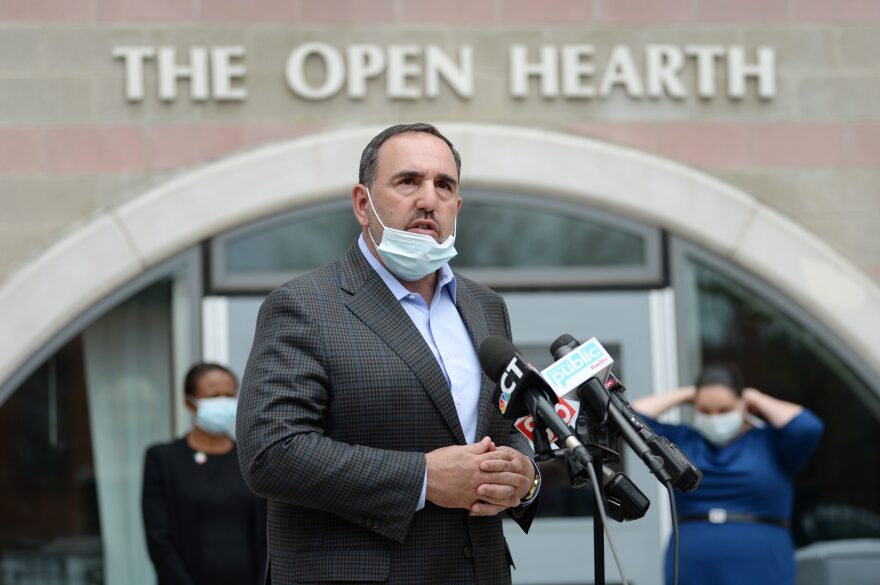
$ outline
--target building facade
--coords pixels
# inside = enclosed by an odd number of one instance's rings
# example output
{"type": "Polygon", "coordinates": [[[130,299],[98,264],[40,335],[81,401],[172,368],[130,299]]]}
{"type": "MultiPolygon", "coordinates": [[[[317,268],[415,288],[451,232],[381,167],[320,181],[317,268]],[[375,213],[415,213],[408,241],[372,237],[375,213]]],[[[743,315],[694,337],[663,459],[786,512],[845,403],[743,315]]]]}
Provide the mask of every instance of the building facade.
{"type": "MultiPolygon", "coordinates": [[[[135,3],[127,0],[15,1],[0,2],[0,435],[3,466],[0,492],[0,576],[21,583],[153,583],[138,514],[144,447],[182,434],[190,424],[182,400],[182,373],[197,359],[220,360],[242,374],[257,308],[270,289],[341,254],[358,234],[348,203],[361,149],[380,128],[399,122],[430,121],[450,136],[462,154],[463,207],[455,268],[499,290],[510,306],[515,341],[537,363],[550,363],[549,344],[561,333],[601,339],[633,397],[688,384],[702,363],[724,359],[739,363],[748,384],[814,409],[827,424],[822,444],[797,485],[794,532],[798,544],[880,534],[880,335],[880,2],[670,0],[666,2],[476,0],[439,3],[420,0],[185,0],[135,3]]],[[[508,530],[521,584],[588,582],[592,564],[589,495],[563,488],[567,478],[551,474],[544,512],[527,540],[508,530]],[[526,557],[547,558],[574,558],[551,571],[526,557]]],[[[645,520],[614,526],[629,578],[656,584],[669,521],[663,497],[635,459],[624,454],[623,466],[654,502],[645,520]]]]}

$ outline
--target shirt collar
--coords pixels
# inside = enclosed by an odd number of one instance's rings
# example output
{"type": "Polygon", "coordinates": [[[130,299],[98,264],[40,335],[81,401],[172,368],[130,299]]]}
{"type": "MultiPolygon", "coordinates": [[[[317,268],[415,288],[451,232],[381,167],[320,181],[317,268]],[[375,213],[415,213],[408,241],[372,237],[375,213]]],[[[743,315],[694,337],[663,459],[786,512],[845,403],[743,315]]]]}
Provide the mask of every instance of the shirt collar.
{"type": "MultiPolygon", "coordinates": [[[[358,237],[358,245],[360,250],[370,265],[378,274],[398,301],[402,300],[410,295],[410,291],[405,288],[401,283],[372,253],[367,246],[365,240],[363,233],[358,237]]],[[[454,274],[446,262],[440,269],[440,273],[437,287],[435,294],[446,287],[454,303],[457,303],[457,284],[454,274]]]]}

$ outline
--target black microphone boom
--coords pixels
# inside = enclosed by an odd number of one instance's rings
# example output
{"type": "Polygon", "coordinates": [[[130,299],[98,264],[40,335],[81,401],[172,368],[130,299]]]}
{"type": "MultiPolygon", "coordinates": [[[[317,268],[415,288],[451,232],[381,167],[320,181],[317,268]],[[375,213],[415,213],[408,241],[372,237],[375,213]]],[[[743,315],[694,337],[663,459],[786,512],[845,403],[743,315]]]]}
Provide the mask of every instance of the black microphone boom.
{"type": "Polygon", "coordinates": [[[602,383],[595,378],[591,378],[577,388],[577,395],[582,404],[588,408],[594,417],[600,420],[607,416],[629,446],[643,461],[649,469],[663,484],[671,479],[664,469],[663,460],[655,456],[646,442],[630,425],[610,398],[602,383]]]}
{"type": "Polygon", "coordinates": [[[690,492],[697,488],[702,478],[702,473],[680,449],[677,445],[664,436],[656,434],[632,408],[628,401],[621,394],[626,390],[615,377],[609,388],[607,383],[606,385],[612,401],[639,435],[643,437],[654,455],[662,460],[664,470],[671,480],[673,487],[681,491],[690,492]]]}

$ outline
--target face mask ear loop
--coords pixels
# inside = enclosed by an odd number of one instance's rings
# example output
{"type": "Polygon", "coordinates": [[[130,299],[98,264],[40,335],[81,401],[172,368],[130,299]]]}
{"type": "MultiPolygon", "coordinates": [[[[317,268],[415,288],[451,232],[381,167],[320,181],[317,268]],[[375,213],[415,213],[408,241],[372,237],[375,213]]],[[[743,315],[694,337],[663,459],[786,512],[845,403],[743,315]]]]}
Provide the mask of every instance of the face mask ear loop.
{"type": "Polygon", "coordinates": [[[447,236],[447,239],[440,243],[440,244],[445,246],[449,241],[450,237],[454,243],[457,233],[457,216],[454,220],[453,233],[449,236],[447,236]]]}
{"type": "MultiPolygon", "coordinates": [[[[383,230],[387,228],[379,216],[371,199],[370,189],[364,187],[367,194],[369,204],[377,220],[383,228],[383,230]]],[[[375,247],[378,248],[379,245],[372,234],[372,232],[368,224],[367,229],[368,233],[375,247]]]]}
{"type": "Polygon", "coordinates": [[[450,244],[450,240],[453,246],[454,244],[457,233],[457,218],[458,217],[454,218],[453,233],[449,236],[444,241],[439,244],[445,247],[450,244]]]}

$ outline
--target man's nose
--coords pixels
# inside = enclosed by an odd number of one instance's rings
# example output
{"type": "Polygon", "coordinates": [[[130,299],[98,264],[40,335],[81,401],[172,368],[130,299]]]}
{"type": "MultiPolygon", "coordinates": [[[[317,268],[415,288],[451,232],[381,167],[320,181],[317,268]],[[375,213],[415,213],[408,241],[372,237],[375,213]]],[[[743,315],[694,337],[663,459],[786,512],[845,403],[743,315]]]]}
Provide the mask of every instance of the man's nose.
{"type": "Polygon", "coordinates": [[[440,198],[437,188],[432,182],[424,181],[420,187],[417,194],[418,196],[416,202],[417,208],[427,211],[432,211],[435,209],[440,198]]]}

